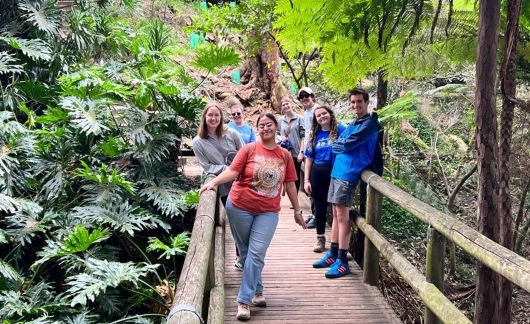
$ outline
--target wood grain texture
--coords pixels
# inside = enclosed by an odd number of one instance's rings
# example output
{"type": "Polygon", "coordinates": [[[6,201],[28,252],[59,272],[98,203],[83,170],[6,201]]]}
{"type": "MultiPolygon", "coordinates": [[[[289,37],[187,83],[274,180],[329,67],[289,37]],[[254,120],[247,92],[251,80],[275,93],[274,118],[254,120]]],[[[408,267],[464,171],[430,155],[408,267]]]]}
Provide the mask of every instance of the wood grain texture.
{"type": "MultiPolygon", "coordinates": [[[[353,274],[337,279],[325,279],[324,274],[326,269],[312,269],[312,262],[323,255],[312,251],[316,238],[315,229],[304,230],[295,224],[287,197],[284,196],[277,230],[267,253],[263,275],[264,287],[264,294],[267,300],[267,308],[251,307],[251,323],[396,323],[400,322],[377,288],[364,284],[362,271],[356,264],[350,263],[353,274]]],[[[236,298],[239,288],[242,273],[233,268],[235,257],[235,245],[229,228],[227,225],[225,264],[225,323],[241,323],[235,317],[237,310],[236,298]]],[[[304,215],[309,213],[308,202],[301,199],[301,204],[304,208],[304,215]]],[[[327,246],[329,248],[329,236],[327,246]]]]}

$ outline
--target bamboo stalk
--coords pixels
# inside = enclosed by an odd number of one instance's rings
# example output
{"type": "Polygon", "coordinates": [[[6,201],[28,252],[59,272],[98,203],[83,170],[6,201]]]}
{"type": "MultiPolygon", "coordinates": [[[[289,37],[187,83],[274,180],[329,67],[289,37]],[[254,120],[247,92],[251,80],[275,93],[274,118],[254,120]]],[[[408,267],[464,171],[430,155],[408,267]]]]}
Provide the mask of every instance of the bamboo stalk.
{"type": "Polygon", "coordinates": [[[457,220],[453,217],[434,208],[405,192],[396,186],[386,181],[371,171],[364,171],[361,178],[376,190],[381,193],[425,223],[429,224],[448,239],[456,244],[461,248],[480,262],[501,275],[528,292],[530,292],[530,261],[494,242],[470,227],[457,220]]]}
{"type": "Polygon", "coordinates": [[[417,292],[420,297],[433,313],[445,323],[457,324],[460,323],[471,323],[471,321],[441,292],[431,283],[427,282],[425,277],[389,243],[389,242],[361,217],[357,217],[355,221],[357,225],[371,241],[388,261],[398,272],[411,287],[417,292]]]}

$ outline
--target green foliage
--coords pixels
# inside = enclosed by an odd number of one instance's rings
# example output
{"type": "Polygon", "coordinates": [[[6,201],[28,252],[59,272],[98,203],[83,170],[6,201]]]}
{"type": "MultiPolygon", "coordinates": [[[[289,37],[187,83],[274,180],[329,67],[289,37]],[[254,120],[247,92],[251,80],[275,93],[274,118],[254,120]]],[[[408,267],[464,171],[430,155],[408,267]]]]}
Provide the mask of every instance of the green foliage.
{"type": "MultiPolygon", "coordinates": [[[[174,62],[176,44],[172,27],[161,22],[143,18],[131,1],[79,1],[67,17],[59,33],[59,18],[55,0],[10,0],[0,15],[0,143],[0,318],[8,322],[77,323],[98,323],[137,317],[154,303],[165,304],[154,287],[162,283],[162,275],[177,274],[151,262],[147,253],[148,237],[170,237],[164,256],[185,253],[186,236],[169,232],[171,218],[180,217],[191,207],[190,195],[184,195],[188,188],[176,166],[182,137],[194,134],[204,101],[193,94],[197,84],[186,67],[174,62]],[[129,298],[144,301],[138,304],[129,304],[129,298]]],[[[235,52],[223,47],[211,50],[212,60],[198,60],[208,69],[214,70],[240,61],[235,52]]]]}
{"type": "Polygon", "coordinates": [[[108,233],[108,229],[94,229],[90,234],[87,228],[80,226],[76,226],[73,231],[67,239],[63,241],[62,245],[59,251],[60,255],[65,254],[71,254],[86,251],[92,244],[106,240],[109,236],[108,233]]]}
{"type": "Polygon", "coordinates": [[[226,67],[232,65],[238,64],[240,62],[240,58],[233,48],[229,47],[225,47],[214,45],[205,45],[198,48],[197,52],[192,64],[198,68],[203,69],[211,73],[217,73],[220,68],[226,67]]]}
{"type": "Polygon", "coordinates": [[[170,237],[169,245],[163,242],[159,238],[153,237],[149,237],[149,244],[146,251],[164,251],[160,256],[160,258],[164,257],[169,260],[171,256],[179,255],[183,255],[186,253],[186,249],[189,244],[190,240],[190,233],[185,231],[181,233],[176,236],[170,237]]]}
{"type": "Polygon", "coordinates": [[[117,287],[123,283],[128,282],[134,286],[137,287],[143,277],[151,273],[156,269],[157,265],[153,265],[141,264],[135,265],[131,262],[123,263],[100,260],[90,258],[84,262],[87,272],[74,275],[66,279],[66,283],[69,287],[66,293],[65,300],[69,300],[71,308],[78,304],[83,305],[87,305],[88,301],[94,301],[96,297],[102,293],[107,289],[111,287],[117,287]]]}
{"type": "Polygon", "coordinates": [[[400,207],[389,201],[384,199],[382,207],[382,233],[392,239],[399,242],[405,243],[414,241],[426,235],[427,227],[424,223],[400,207]]]}

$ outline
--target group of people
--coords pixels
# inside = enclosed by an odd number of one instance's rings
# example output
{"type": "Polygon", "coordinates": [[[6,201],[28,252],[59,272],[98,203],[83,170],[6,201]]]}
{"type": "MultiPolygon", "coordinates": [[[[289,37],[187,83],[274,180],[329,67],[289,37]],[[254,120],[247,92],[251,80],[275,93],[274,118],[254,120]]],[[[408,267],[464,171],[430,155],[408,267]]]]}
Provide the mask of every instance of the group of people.
{"type": "Polygon", "coordinates": [[[307,225],[303,218],[298,199],[301,165],[304,160],[304,191],[311,195],[317,237],[314,252],[324,252],[326,248],[325,232],[328,204],[332,205],[333,217],[330,248],[323,257],[313,263],[314,268],[329,268],[324,275],[328,278],[338,278],[350,273],[347,254],[351,232],[349,209],[353,202],[354,191],[364,169],[378,170],[381,152],[378,143],[381,127],[375,114],[368,114],[369,94],[363,89],[351,90],[348,98],[355,118],[347,127],[339,124],[331,107],[316,105],[313,90],[305,86],[298,93],[298,99],[305,109],[303,116],[297,115],[293,110],[295,103],[290,97],[282,98],[281,105],[283,114],[278,121],[272,113],[261,114],[256,121],[258,141],[250,125],[244,123],[244,110],[242,105],[231,106],[232,121],[226,126],[223,122],[223,110],[215,103],[210,103],[204,108],[198,133],[193,142],[193,149],[197,159],[207,173],[217,175],[214,179],[202,186],[200,192],[216,188],[226,209],[238,256],[235,266],[242,271],[242,281],[237,297],[238,306],[237,319],[250,320],[250,305],[265,307],[266,301],[263,292],[262,272],[266,253],[276,229],[282,191],[286,192],[292,205],[294,221],[305,230],[307,225]]]}

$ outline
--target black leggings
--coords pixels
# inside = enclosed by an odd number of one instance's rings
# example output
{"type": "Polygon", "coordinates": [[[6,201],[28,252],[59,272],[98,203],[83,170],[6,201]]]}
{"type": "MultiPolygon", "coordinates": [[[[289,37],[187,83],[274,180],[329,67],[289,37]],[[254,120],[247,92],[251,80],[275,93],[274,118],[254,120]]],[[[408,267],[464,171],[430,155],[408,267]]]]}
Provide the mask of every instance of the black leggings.
{"type": "Polygon", "coordinates": [[[300,186],[301,166],[302,162],[298,162],[297,157],[293,157],[293,160],[296,172],[297,178],[297,179],[295,182],[296,191],[298,192],[300,187],[300,186]]]}
{"type": "Polygon", "coordinates": [[[319,235],[325,234],[325,228],[326,224],[328,203],[327,199],[329,186],[330,185],[332,166],[330,165],[323,165],[313,164],[311,168],[311,195],[313,199],[314,205],[315,224],[317,233],[319,235]]]}

